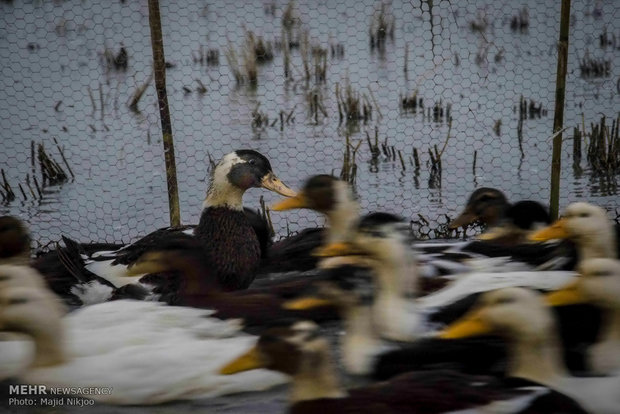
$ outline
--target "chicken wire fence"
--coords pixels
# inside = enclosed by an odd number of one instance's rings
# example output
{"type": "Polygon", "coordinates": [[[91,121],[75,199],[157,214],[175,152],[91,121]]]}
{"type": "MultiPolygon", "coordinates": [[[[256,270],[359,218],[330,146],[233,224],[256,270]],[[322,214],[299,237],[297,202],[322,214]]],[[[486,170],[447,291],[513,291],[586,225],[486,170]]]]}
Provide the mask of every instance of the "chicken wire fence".
{"type": "MultiPolygon", "coordinates": [[[[171,117],[182,223],[197,223],[212,163],[233,149],[252,148],[268,156],[277,175],[289,186],[298,189],[309,176],[321,173],[341,175],[353,183],[364,211],[387,210],[407,217],[420,237],[454,237],[445,227],[477,186],[501,188],[510,200],[535,199],[548,204],[561,2],[461,1],[233,1],[160,1],[166,68],[167,96],[171,117]]],[[[155,92],[148,1],[6,1],[0,1],[0,98],[1,153],[0,212],[25,218],[40,247],[59,239],[61,234],[83,241],[127,242],[170,222],[160,116],[155,92]]],[[[587,200],[605,207],[617,218],[620,162],[618,133],[620,38],[617,1],[572,1],[571,11],[559,209],[574,200],[587,200]]],[[[277,237],[323,223],[318,214],[306,210],[270,213],[277,237]]],[[[262,196],[267,206],[279,197],[262,189],[251,189],[244,198],[246,206],[257,208],[262,196]]]]}

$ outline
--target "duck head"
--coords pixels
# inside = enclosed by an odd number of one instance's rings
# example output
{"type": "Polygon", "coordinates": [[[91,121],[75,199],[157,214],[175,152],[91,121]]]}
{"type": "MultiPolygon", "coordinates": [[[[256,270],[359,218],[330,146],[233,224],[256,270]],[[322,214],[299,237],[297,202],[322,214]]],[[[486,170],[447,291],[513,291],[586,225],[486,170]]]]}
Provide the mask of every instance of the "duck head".
{"type": "Polygon", "coordinates": [[[483,187],[473,192],[468,200],[465,208],[461,214],[449,224],[449,229],[455,229],[459,227],[465,227],[478,220],[488,226],[492,226],[496,224],[503,218],[506,211],[510,205],[505,195],[499,190],[492,188],[483,187]]]}
{"type": "Polygon", "coordinates": [[[554,239],[569,239],[575,243],[579,250],[581,260],[599,257],[617,258],[617,248],[613,225],[605,210],[597,206],[583,202],[576,202],[567,206],[562,217],[551,225],[532,234],[529,238],[534,241],[544,241],[554,239]]]}
{"type": "Polygon", "coordinates": [[[28,262],[30,254],[31,240],[26,227],[20,219],[10,216],[0,216],[0,264],[4,263],[25,264],[28,262]]]}
{"type": "Polygon", "coordinates": [[[329,222],[330,229],[328,242],[338,241],[346,238],[351,228],[357,219],[359,212],[359,206],[352,189],[349,184],[330,175],[316,175],[307,180],[302,189],[296,196],[280,201],[272,206],[272,210],[280,211],[305,208],[314,210],[320,213],[325,214],[329,222]]]}
{"type": "Polygon", "coordinates": [[[286,186],[273,172],[270,162],[266,157],[254,150],[237,150],[224,156],[212,171],[209,190],[207,192],[207,196],[203,204],[203,208],[224,206],[242,211],[242,197],[246,190],[255,187],[262,187],[287,197],[296,196],[295,192],[286,186]]]}
{"type": "Polygon", "coordinates": [[[372,275],[367,270],[362,268],[368,266],[368,262],[361,256],[346,256],[345,265],[327,270],[328,274],[325,279],[316,282],[305,296],[287,301],[283,304],[283,308],[291,310],[304,310],[324,306],[335,306],[344,312],[359,306],[371,305],[374,301],[375,291],[372,275]]]}
{"type": "Polygon", "coordinates": [[[524,288],[505,288],[485,293],[481,296],[476,307],[460,319],[450,325],[440,332],[439,337],[446,339],[453,339],[477,336],[495,333],[513,341],[535,342],[545,339],[554,326],[553,316],[547,308],[540,294],[524,288]]]}
{"type": "Polygon", "coordinates": [[[395,265],[402,262],[404,257],[408,255],[408,245],[411,240],[411,233],[409,228],[402,218],[388,213],[377,212],[366,215],[359,221],[352,234],[349,242],[333,243],[318,249],[315,254],[320,257],[328,257],[354,255],[365,256],[372,261],[366,262],[378,266],[395,265]]]}
{"type": "Polygon", "coordinates": [[[239,372],[261,368],[265,368],[283,373],[294,377],[302,368],[303,360],[317,354],[329,351],[329,345],[326,339],[319,335],[319,326],[309,321],[284,321],[283,325],[271,327],[262,333],[255,346],[239,357],[222,367],[218,373],[225,375],[229,375],[239,372]]]}

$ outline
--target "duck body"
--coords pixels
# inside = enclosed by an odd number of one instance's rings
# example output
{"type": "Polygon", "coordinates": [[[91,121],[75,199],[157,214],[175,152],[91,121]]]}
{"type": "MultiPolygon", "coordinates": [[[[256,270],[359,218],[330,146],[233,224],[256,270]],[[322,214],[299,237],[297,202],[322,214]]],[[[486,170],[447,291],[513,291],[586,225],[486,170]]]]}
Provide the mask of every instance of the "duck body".
{"type": "MultiPolygon", "coordinates": [[[[210,184],[198,225],[167,228],[160,229],[131,244],[116,250],[95,252],[83,245],[77,249],[84,263],[83,270],[107,280],[114,289],[138,282],[148,291],[151,287],[159,295],[169,296],[174,304],[174,288],[180,284],[175,280],[175,275],[150,275],[142,280],[140,274],[132,278],[126,277],[128,271],[141,256],[156,248],[167,240],[182,236],[193,237],[201,244],[203,251],[202,259],[209,269],[208,280],[203,283],[202,287],[216,286],[224,290],[246,289],[254,279],[261,260],[261,252],[266,250],[269,236],[264,221],[256,220],[256,213],[244,211],[242,197],[246,190],[252,187],[262,187],[290,197],[295,194],[276,177],[267,158],[255,151],[249,150],[238,150],[224,156],[212,171],[210,184]]],[[[63,275],[52,271],[48,278],[54,291],[67,291],[66,286],[57,288],[54,284],[63,283],[63,275]]],[[[64,283],[70,283],[81,271],[80,266],[74,266],[72,274],[64,278],[64,283]]],[[[47,276],[46,266],[54,269],[59,266],[41,264],[38,268],[47,276]]],[[[193,290],[201,288],[196,285],[193,290]]]]}
{"type": "MultiPolygon", "coordinates": [[[[284,373],[292,378],[289,413],[439,413],[471,409],[474,413],[479,407],[482,412],[516,412],[532,403],[539,395],[548,393],[546,389],[538,386],[536,391],[500,387],[489,377],[465,375],[451,370],[420,371],[404,374],[387,381],[349,390],[342,389],[334,369],[327,341],[316,332],[316,326],[305,321],[291,323],[287,328],[275,327],[266,330],[252,349],[220,369],[221,374],[229,374],[263,367],[284,373]],[[494,404],[499,404],[503,411],[493,410],[494,404]]],[[[577,405],[562,404],[563,411],[546,411],[560,413],[584,413],[577,405]]]]}
{"type": "MultiPolygon", "coordinates": [[[[227,322],[209,317],[212,311],[182,307],[167,306],[161,303],[127,300],[103,303],[79,309],[62,318],[39,289],[13,287],[0,292],[0,329],[28,335],[34,345],[30,358],[24,358],[22,346],[14,361],[26,362],[18,371],[18,377],[22,382],[58,387],[111,387],[111,392],[99,395],[84,395],[84,397],[111,404],[134,404],[147,405],[182,399],[206,398],[232,393],[263,390],[286,381],[282,376],[264,371],[253,377],[225,377],[216,374],[222,358],[230,358],[254,341],[254,337],[240,332],[240,326],[233,321],[227,322]]],[[[4,359],[12,349],[0,341],[4,359]]]]}
{"type": "Polygon", "coordinates": [[[439,335],[443,338],[448,339],[471,337],[484,334],[495,333],[505,338],[509,344],[507,375],[543,385],[572,398],[588,412],[600,414],[614,414],[620,406],[620,374],[616,373],[605,377],[574,377],[568,374],[560,358],[559,345],[553,315],[546,307],[540,295],[535,292],[521,288],[507,288],[485,293],[481,298],[477,307],[461,319],[448,327],[439,335]]]}
{"type": "Polygon", "coordinates": [[[158,249],[145,254],[136,261],[131,271],[138,273],[146,272],[156,274],[177,274],[179,279],[175,302],[182,305],[215,310],[212,316],[223,319],[243,318],[245,330],[251,330],[269,324],[272,320],[289,317],[303,317],[318,321],[330,320],[338,317],[332,306],[321,307],[317,309],[305,311],[292,311],[284,309],[282,305],[286,299],[301,294],[307,289],[311,288],[313,282],[322,277],[318,276],[308,276],[292,281],[287,279],[283,282],[272,282],[261,287],[238,291],[227,291],[221,288],[219,284],[207,283],[212,279],[209,275],[211,269],[204,261],[204,250],[200,241],[196,238],[183,235],[158,246],[158,249]]]}

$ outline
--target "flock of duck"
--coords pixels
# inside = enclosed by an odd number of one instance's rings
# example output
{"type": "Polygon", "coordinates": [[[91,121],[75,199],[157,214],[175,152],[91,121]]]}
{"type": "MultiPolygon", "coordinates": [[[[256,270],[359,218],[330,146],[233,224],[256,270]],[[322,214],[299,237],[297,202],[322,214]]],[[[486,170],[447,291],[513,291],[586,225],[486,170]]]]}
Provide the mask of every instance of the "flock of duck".
{"type": "Polygon", "coordinates": [[[290,381],[290,412],[429,413],[449,412],[538,413],[620,413],[620,272],[618,228],[602,208],[581,201],[566,206],[562,218],[552,224],[546,209],[534,201],[509,202],[501,191],[487,187],[476,190],[450,227],[456,228],[480,221],[487,230],[471,241],[419,243],[412,239],[409,224],[396,215],[379,211],[361,217],[358,201],[347,183],[328,175],[312,176],[298,193],[278,180],[268,159],[254,150],[238,150],[224,156],[214,169],[198,225],[159,229],[129,245],[77,242],[64,237],[64,246],[32,259],[28,230],[17,217],[0,217],[0,379],[53,386],[112,387],[113,393],[87,396],[105,403],[144,405],[267,389],[290,381]],[[312,209],[326,216],[326,227],[305,230],[274,243],[260,214],[242,206],[243,192],[253,187],[263,187],[286,197],[271,210],[312,209]],[[342,373],[364,378],[371,384],[350,390],[342,387],[342,373]],[[328,321],[341,321],[341,336],[326,338],[320,326],[328,321]],[[336,345],[339,358],[333,356],[331,346],[336,345]]]}

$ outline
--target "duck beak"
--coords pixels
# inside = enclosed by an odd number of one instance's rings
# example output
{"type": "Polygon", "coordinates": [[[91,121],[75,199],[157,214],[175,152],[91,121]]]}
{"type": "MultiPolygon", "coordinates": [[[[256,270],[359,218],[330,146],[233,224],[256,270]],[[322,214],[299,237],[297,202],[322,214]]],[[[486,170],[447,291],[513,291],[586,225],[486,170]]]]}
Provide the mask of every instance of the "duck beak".
{"type": "Polygon", "coordinates": [[[239,357],[220,368],[219,373],[221,375],[231,375],[240,372],[257,369],[265,367],[265,363],[257,347],[255,346],[239,357]]]}
{"type": "Polygon", "coordinates": [[[312,309],[320,307],[328,306],[332,306],[335,304],[329,300],[316,297],[305,297],[287,301],[283,303],[282,308],[289,310],[305,310],[312,309]]]}
{"type": "Polygon", "coordinates": [[[564,239],[569,237],[566,227],[567,220],[565,218],[561,218],[553,223],[552,225],[544,228],[535,232],[529,236],[529,239],[533,241],[545,241],[553,239],[564,239]]]}
{"type": "Polygon", "coordinates": [[[482,311],[478,310],[466,315],[460,319],[446,327],[439,333],[438,337],[444,339],[452,339],[465,338],[474,336],[478,336],[490,333],[492,331],[492,327],[482,319],[482,311]]]}
{"type": "Polygon", "coordinates": [[[354,255],[347,256],[336,256],[324,258],[317,264],[317,268],[325,270],[339,268],[345,266],[351,266],[372,267],[373,261],[368,256],[354,255]]]}
{"type": "Polygon", "coordinates": [[[576,304],[585,303],[588,301],[581,292],[579,285],[579,281],[577,280],[569,284],[558,290],[545,295],[545,299],[548,305],[553,306],[562,306],[576,304]]]}
{"type": "Polygon", "coordinates": [[[314,250],[312,254],[317,257],[333,257],[340,256],[357,255],[361,255],[365,253],[349,242],[338,242],[336,243],[332,243],[326,246],[320,247],[314,250]]]}
{"type": "Polygon", "coordinates": [[[164,266],[162,259],[162,254],[158,252],[150,252],[144,254],[134,263],[127,268],[124,276],[131,277],[152,273],[157,273],[162,272],[167,270],[166,266],[164,266]]]}
{"type": "Polygon", "coordinates": [[[466,208],[465,211],[449,224],[448,227],[450,229],[456,229],[459,227],[463,227],[468,225],[475,221],[479,217],[474,213],[466,208]]]}
{"type": "Polygon", "coordinates": [[[268,189],[286,197],[294,197],[297,193],[288,187],[272,172],[270,172],[262,178],[261,183],[261,187],[268,189]]]}
{"type": "Polygon", "coordinates": [[[305,208],[309,208],[308,201],[304,193],[302,191],[296,195],[292,197],[284,199],[274,204],[271,209],[275,211],[283,211],[288,210],[305,208]]]}

